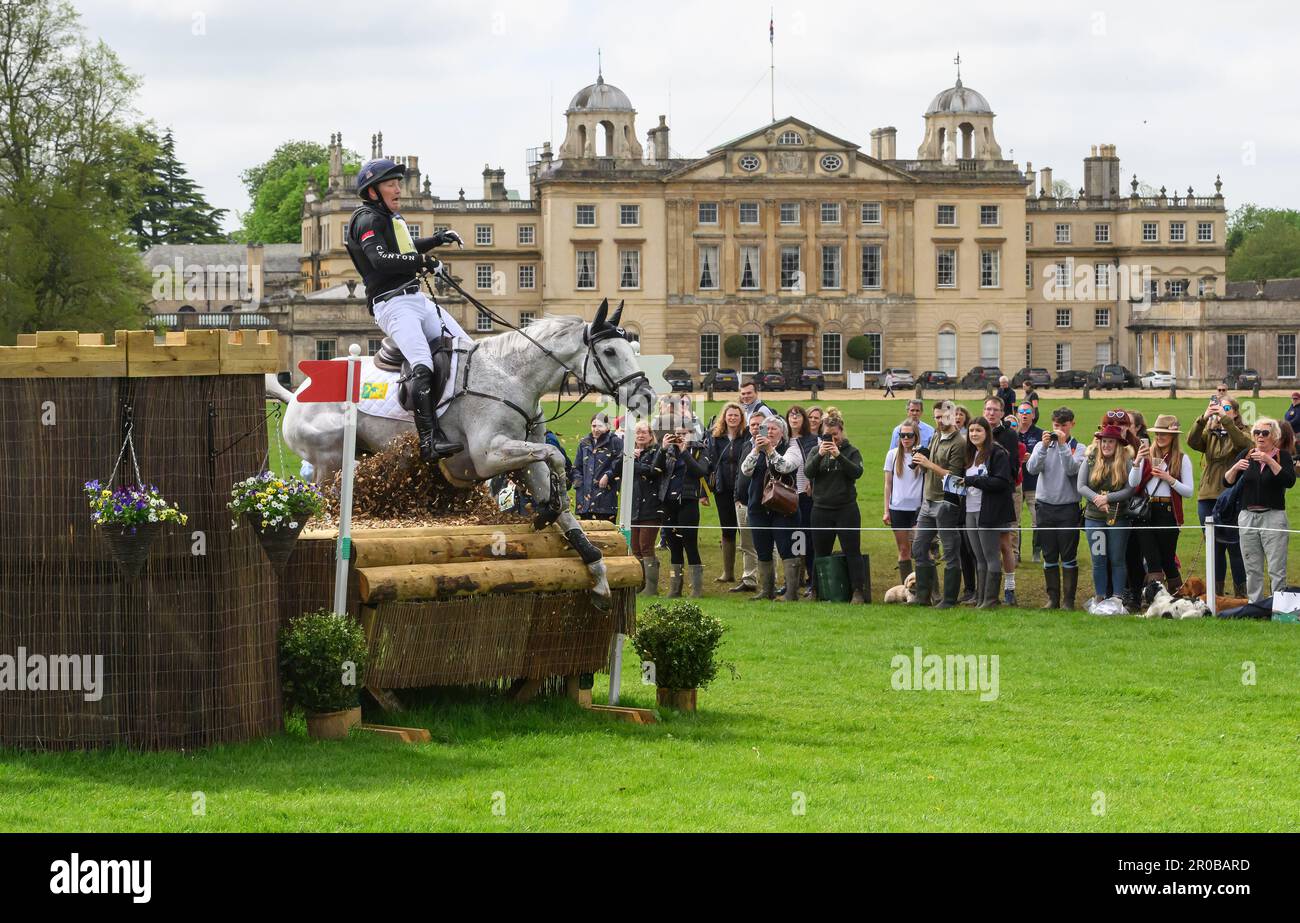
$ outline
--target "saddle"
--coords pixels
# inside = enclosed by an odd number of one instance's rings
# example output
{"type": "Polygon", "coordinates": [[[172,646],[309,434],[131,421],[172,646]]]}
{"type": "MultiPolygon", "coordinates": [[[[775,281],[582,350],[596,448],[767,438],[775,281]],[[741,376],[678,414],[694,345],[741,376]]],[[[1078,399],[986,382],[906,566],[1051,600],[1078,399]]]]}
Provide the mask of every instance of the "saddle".
{"type": "MultiPolygon", "coordinates": [[[[384,337],[379,351],[372,357],[376,368],[392,372],[398,372],[401,376],[398,380],[398,400],[401,408],[414,413],[414,402],[409,386],[411,366],[392,337],[384,337]]],[[[444,336],[428,341],[433,360],[432,367],[434,378],[434,395],[442,395],[449,376],[455,342],[452,337],[444,336]]]]}

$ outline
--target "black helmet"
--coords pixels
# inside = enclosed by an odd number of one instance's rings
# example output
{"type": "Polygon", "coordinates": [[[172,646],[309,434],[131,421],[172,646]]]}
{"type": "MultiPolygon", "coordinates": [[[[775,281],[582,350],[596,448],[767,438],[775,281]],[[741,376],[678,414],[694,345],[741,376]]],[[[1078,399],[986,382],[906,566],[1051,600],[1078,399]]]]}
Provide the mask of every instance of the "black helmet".
{"type": "Polygon", "coordinates": [[[366,190],[386,180],[394,178],[405,178],[405,167],[387,158],[380,158],[369,161],[361,167],[357,175],[356,186],[356,192],[363,200],[367,199],[366,190]]]}

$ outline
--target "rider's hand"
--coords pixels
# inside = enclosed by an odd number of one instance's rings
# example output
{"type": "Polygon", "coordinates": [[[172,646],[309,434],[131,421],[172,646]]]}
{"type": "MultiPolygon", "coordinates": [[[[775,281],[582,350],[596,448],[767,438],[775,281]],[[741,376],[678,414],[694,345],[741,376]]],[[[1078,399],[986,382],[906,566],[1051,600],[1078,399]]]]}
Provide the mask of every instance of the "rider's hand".
{"type": "Polygon", "coordinates": [[[422,258],[422,268],[432,274],[437,275],[442,267],[442,262],[432,255],[425,254],[422,258]]]}
{"type": "Polygon", "coordinates": [[[447,229],[433,234],[433,246],[435,247],[448,245],[454,242],[460,248],[464,248],[464,242],[460,235],[455,230],[447,229]]]}

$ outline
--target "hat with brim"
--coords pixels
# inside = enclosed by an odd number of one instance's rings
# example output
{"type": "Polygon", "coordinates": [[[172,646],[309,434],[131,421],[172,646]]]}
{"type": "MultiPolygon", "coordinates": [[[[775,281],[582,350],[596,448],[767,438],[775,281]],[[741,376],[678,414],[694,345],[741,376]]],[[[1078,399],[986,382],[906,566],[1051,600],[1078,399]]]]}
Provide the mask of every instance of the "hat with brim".
{"type": "Polygon", "coordinates": [[[1180,435],[1181,431],[1177,417],[1170,414],[1162,414],[1157,417],[1154,426],[1148,428],[1148,433],[1157,434],[1180,435]]]}
{"type": "Polygon", "coordinates": [[[1094,433],[1094,438],[1101,439],[1112,439],[1122,443],[1125,439],[1124,431],[1120,427],[1113,425],[1104,425],[1101,429],[1094,433]]]}

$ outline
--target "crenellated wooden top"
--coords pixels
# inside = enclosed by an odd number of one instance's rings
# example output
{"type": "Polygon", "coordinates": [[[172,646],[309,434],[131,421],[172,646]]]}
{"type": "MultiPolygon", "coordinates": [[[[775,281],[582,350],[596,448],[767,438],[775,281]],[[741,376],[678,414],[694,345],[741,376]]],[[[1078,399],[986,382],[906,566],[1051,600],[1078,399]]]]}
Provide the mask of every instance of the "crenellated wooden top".
{"type": "Polygon", "coordinates": [[[159,337],[151,330],[117,330],[111,343],[106,343],[104,334],[69,331],[43,331],[18,335],[16,346],[0,346],[0,378],[111,377],[145,377],[275,373],[280,370],[275,330],[218,330],[171,331],[159,337]]]}

